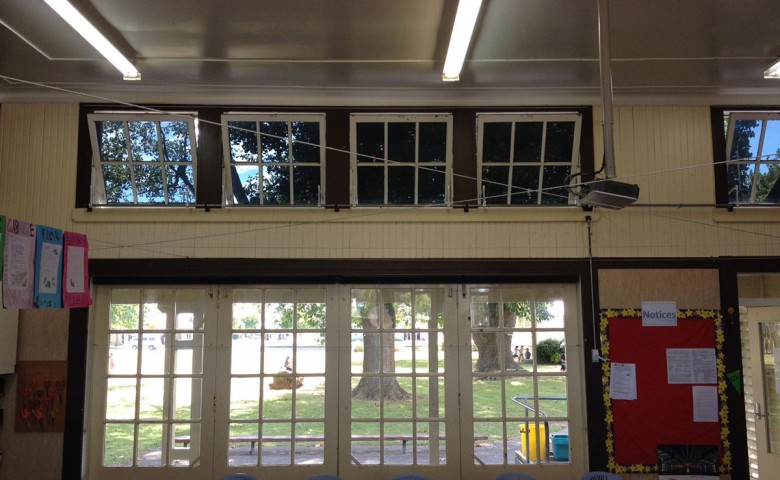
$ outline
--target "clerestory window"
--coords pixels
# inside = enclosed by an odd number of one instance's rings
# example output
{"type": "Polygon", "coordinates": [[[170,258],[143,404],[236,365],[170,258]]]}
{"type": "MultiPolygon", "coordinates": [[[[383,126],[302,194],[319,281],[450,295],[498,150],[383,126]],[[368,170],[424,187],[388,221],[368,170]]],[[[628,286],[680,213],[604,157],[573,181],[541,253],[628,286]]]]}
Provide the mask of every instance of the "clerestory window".
{"type": "Polygon", "coordinates": [[[351,201],[353,205],[362,206],[402,205],[413,206],[435,206],[448,205],[450,201],[450,183],[452,156],[452,114],[353,114],[350,119],[351,145],[351,201]]]}
{"type": "Polygon", "coordinates": [[[227,114],[222,116],[223,139],[226,175],[225,188],[228,205],[294,205],[313,206],[320,205],[324,197],[325,161],[325,114],[298,114],[290,115],[268,114],[227,114]]]}
{"type": "Polygon", "coordinates": [[[116,113],[97,113],[87,115],[93,154],[92,163],[92,179],[90,201],[92,205],[101,206],[142,205],[169,206],[194,204],[196,195],[196,120],[194,114],[116,113]]]}
{"type": "Polygon", "coordinates": [[[780,111],[726,111],[724,115],[724,125],[726,132],[726,138],[728,193],[729,204],[744,205],[777,204],[780,200],[780,182],[777,181],[780,176],[780,111]]]}
{"type": "Polygon", "coordinates": [[[570,174],[578,172],[582,115],[577,113],[526,113],[522,114],[477,114],[477,150],[479,198],[483,206],[552,205],[564,205],[573,204],[574,200],[567,190],[570,174]]]}

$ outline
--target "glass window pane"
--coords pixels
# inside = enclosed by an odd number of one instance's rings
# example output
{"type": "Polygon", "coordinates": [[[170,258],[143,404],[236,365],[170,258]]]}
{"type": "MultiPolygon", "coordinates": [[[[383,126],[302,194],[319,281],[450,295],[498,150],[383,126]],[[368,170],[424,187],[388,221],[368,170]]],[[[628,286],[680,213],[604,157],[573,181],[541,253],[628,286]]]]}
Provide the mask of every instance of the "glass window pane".
{"type": "Polygon", "coordinates": [[[263,166],[263,204],[272,204],[282,205],[290,203],[290,167],[286,165],[280,166],[263,166]]]}
{"type": "Polygon", "coordinates": [[[293,161],[299,163],[320,163],[320,147],[321,143],[320,136],[320,124],[317,122],[291,122],[293,142],[293,161]]]}
{"type": "Polygon", "coordinates": [[[250,423],[231,423],[229,426],[229,438],[233,439],[228,444],[229,465],[257,465],[259,449],[257,440],[253,444],[252,440],[259,439],[259,430],[258,423],[254,422],[250,423]]]}
{"type": "Polygon", "coordinates": [[[261,122],[260,127],[261,139],[260,137],[261,153],[261,162],[273,162],[284,163],[289,162],[289,135],[287,122],[261,122]]]}
{"type": "Polygon", "coordinates": [[[755,164],[729,164],[727,169],[728,173],[730,191],[729,192],[729,201],[738,204],[747,204],[751,203],[751,193],[755,169],[755,164]]]}
{"type": "MultiPolygon", "coordinates": [[[[515,134],[514,163],[536,163],[541,162],[541,153],[543,129],[544,122],[517,122],[515,125],[515,134]]],[[[548,147],[550,142],[548,137],[548,147]]]]}
{"type": "Polygon", "coordinates": [[[304,167],[295,165],[293,168],[294,190],[294,203],[301,205],[315,205],[319,203],[319,194],[321,182],[320,175],[321,171],[320,167],[304,167]]]}
{"type": "Polygon", "coordinates": [[[136,389],[137,381],[133,378],[108,378],[107,383],[106,408],[106,414],[105,418],[108,420],[131,420],[135,418],[135,411],[136,389]]]}
{"type": "Polygon", "coordinates": [[[258,377],[244,378],[231,378],[230,403],[230,418],[237,420],[248,420],[260,418],[259,402],[260,388],[260,381],[258,377]]]}
{"type": "Polygon", "coordinates": [[[362,465],[375,465],[380,463],[380,456],[379,451],[380,443],[377,439],[381,438],[381,424],[378,422],[352,422],[351,426],[352,430],[351,450],[350,455],[357,462],[362,465]]]}
{"type": "Polygon", "coordinates": [[[138,199],[137,200],[139,204],[161,204],[165,203],[165,198],[163,190],[162,167],[158,165],[136,165],[133,168],[138,199]]]}
{"type": "Polygon", "coordinates": [[[140,380],[140,394],[139,419],[144,420],[161,420],[167,418],[167,413],[164,407],[164,397],[165,381],[161,378],[153,378],[145,377],[140,380]]]}
{"type": "Polygon", "coordinates": [[[384,167],[381,166],[377,167],[372,166],[370,167],[358,167],[357,171],[358,203],[363,204],[384,204],[384,167]]]}
{"type": "Polygon", "coordinates": [[[140,424],[138,428],[138,454],[136,462],[139,467],[159,467],[164,465],[163,460],[163,456],[159,454],[162,447],[165,436],[165,430],[163,425],[159,424],[140,424]]]}
{"type": "MultiPolygon", "coordinates": [[[[236,374],[256,374],[260,373],[260,353],[262,349],[261,344],[261,340],[260,336],[249,338],[245,335],[233,332],[231,344],[231,373],[236,374]]],[[[275,369],[279,367],[274,366],[275,369]]]]}
{"type": "Polygon", "coordinates": [[[517,166],[513,168],[512,189],[513,194],[511,200],[513,205],[536,204],[537,202],[539,186],[539,177],[540,167],[521,167],[517,166]]]}
{"type": "Polygon", "coordinates": [[[482,185],[484,188],[484,200],[487,204],[502,205],[507,205],[508,181],[509,167],[497,166],[483,166],[482,171],[482,185]]]}
{"type": "Polygon", "coordinates": [[[127,290],[117,289],[112,291],[112,297],[109,315],[109,329],[114,330],[134,330],[138,328],[139,317],[140,291],[135,289],[127,290]]]}
{"type": "Polygon", "coordinates": [[[125,123],[122,121],[99,121],[95,123],[98,136],[100,155],[101,162],[116,162],[128,160],[128,155],[125,131],[124,127],[125,123]]]}
{"type": "Polygon", "coordinates": [[[539,411],[549,417],[564,417],[568,416],[567,399],[567,378],[564,376],[545,376],[539,378],[539,411]]]}
{"type": "Polygon", "coordinates": [[[194,168],[190,165],[166,166],[166,176],[168,199],[168,203],[175,204],[191,204],[195,202],[195,189],[194,168]]]}
{"type": "Polygon", "coordinates": [[[732,135],[732,149],[729,158],[732,160],[745,160],[756,159],[758,152],[758,143],[760,139],[760,135],[763,125],[764,120],[754,119],[744,119],[736,121],[732,135]]]}
{"type": "Polygon", "coordinates": [[[559,121],[547,122],[547,127],[545,147],[545,163],[554,162],[565,162],[570,163],[572,160],[572,153],[574,140],[575,124],[574,122],[559,121]]]}
{"type": "Polygon", "coordinates": [[[565,188],[561,188],[566,184],[566,177],[570,174],[571,168],[568,164],[567,166],[544,166],[542,169],[543,174],[542,195],[542,204],[568,204],[569,198],[569,193],[565,188]]]}
{"type": "Polygon", "coordinates": [[[183,375],[201,374],[203,371],[203,334],[197,334],[188,333],[184,334],[175,334],[174,374],[183,375]]]}
{"type": "Polygon", "coordinates": [[[189,123],[181,121],[160,121],[160,127],[163,139],[163,149],[166,162],[192,162],[192,149],[190,143],[190,138],[189,123]]]}
{"type": "MultiPolygon", "coordinates": [[[[776,163],[768,164],[764,163],[759,166],[759,174],[757,180],[756,188],[755,203],[777,203],[780,199],[780,185],[777,181],[780,176],[780,165],[776,163]]],[[[770,156],[777,157],[777,153],[770,156]]]]}
{"type": "Polygon", "coordinates": [[[262,432],[263,440],[261,443],[260,462],[263,465],[290,465],[292,462],[291,458],[292,448],[291,440],[292,434],[290,423],[279,423],[276,422],[264,424],[262,432]]]}
{"type": "Polygon", "coordinates": [[[509,162],[510,158],[511,138],[511,122],[486,122],[483,126],[482,153],[482,163],[505,162],[509,162]]]}
{"type": "Polygon", "coordinates": [[[411,122],[390,122],[388,125],[388,160],[395,162],[415,162],[416,129],[416,124],[411,122]]]}
{"type": "Polygon", "coordinates": [[[388,168],[388,204],[414,204],[415,192],[415,167],[402,167],[392,166],[388,168]]]}
{"type": "Polygon", "coordinates": [[[230,167],[231,177],[231,183],[233,194],[233,199],[236,204],[260,204],[260,198],[259,168],[255,166],[239,166],[233,165],[230,167]]]}
{"type": "Polygon", "coordinates": [[[357,152],[357,159],[358,163],[365,162],[375,162],[375,159],[384,160],[384,123],[360,122],[356,126],[357,152]]]}
{"type": "Polygon", "coordinates": [[[324,463],[324,445],[323,441],[325,434],[325,427],[323,422],[302,422],[295,425],[296,434],[295,439],[294,463],[298,465],[302,464],[311,465],[318,465],[324,463]]]}
{"type": "Polygon", "coordinates": [[[133,449],[135,441],[135,426],[131,424],[117,424],[107,423],[105,429],[103,451],[103,466],[110,467],[132,467],[133,449]]]}
{"type": "Polygon", "coordinates": [[[101,170],[102,170],[103,180],[107,204],[134,203],[133,190],[131,180],[130,165],[111,165],[103,164],[101,170]]]}
{"type": "Polygon", "coordinates": [[[446,179],[446,167],[427,167],[419,169],[418,173],[419,177],[418,186],[419,184],[418,203],[422,205],[431,204],[443,204],[445,201],[446,179]]]}
{"type": "Polygon", "coordinates": [[[130,135],[132,159],[133,161],[154,162],[160,162],[160,156],[157,127],[157,122],[151,121],[128,121],[128,127],[130,135]]]}
{"type": "Polygon", "coordinates": [[[240,121],[232,121],[228,123],[228,135],[230,146],[230,158],[231,162],[258,162],[258,148],[256,126],[256,122],[240,121]]]}
{"type": "Polygon", "coordinates": [[[419,162],[446,162],[447,123],[442,122],[420,122],[418,125],[419,131],[418,135],[419,151],[419,162]]]}

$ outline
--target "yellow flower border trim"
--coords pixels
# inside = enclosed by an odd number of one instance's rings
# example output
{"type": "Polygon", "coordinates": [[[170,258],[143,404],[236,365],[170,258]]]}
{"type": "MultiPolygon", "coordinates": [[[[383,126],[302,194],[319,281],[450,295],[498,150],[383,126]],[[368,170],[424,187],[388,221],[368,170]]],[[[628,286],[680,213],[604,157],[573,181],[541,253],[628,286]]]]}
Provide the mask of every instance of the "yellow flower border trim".
{"type": "MultiPolygon", "coordinates": [[[[642,318],[642,310],[634,309],[628,309],[618,310],[608,309],[600,311],[600,339],[602,347],[602,354],[607,360],[602,363],[602,372],[603,400],[606,413],[605,417],[607,429],[606,447],[608,456],[608,467],[610,471],[617,473],[658,473],[658,466],[643,464],[617,464],[615,460],[614,437],[613,428],[614,420],[611,401],[609,393],[610,368],[609,357],[609,341],[608,330],[609,320],[615,318],[642,318]]],[[[721,438],[722,456],[720,468],[720,473],[727,473],[731,472],[730,432],[728,420],[729,414],[727,402],[723,345],[725,339],[723,331],[722,316],[717,310],[678,310],[678,319],[713,319],[715,330],[716,363],[717,371],[717,387],[720,407],[719,416],[721,428],[721,438]]]]}

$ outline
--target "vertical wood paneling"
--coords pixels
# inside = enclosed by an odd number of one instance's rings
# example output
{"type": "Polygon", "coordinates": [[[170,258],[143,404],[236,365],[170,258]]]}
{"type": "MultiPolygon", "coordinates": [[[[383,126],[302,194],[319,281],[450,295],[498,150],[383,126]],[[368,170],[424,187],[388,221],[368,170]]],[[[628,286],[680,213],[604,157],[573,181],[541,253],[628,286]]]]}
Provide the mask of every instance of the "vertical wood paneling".
{"type": "MultiPolygon", "coordinates": [[[[263,212],[263,222],[228,221],[216,215],[210,222],[125,222],[119,212],[116,223],[72,222],[75,194],[78,106],[74,104],[4,104],[0,112],[0,213],[37,223],[89,234],[93,258],[263,257],[286,258],[587,258],[587,224],[528,221],[519,208],[516,222],[498,221],[473,222],[474,218],[486,217],[484,209],[467,213],[470,223],[448,219],[440,222],[394,221],[382,222],[383,210],[366,218],[365,222],[323,221],[302,226],[288,223],[283,214],[263,212]],[[269,217],[279,219],[282,223],[269,223],[269,217]]],[[[615,109],[616,166],[619,179],[640,185],[640,203],[713,203],[714,195],[709,110],[706,106],[621,106],[615,109]]],[[[696,257],[738,255],[780,255],[780,223],[714,223],[709,208],[644,208],[637,206],[618,211],[597,210],[593,224],[593,252],[596,257],[696,257]]],[[[594,108],[594,140],[597,159],[602,157],[602,131],[599,108],[594,108]]]]}

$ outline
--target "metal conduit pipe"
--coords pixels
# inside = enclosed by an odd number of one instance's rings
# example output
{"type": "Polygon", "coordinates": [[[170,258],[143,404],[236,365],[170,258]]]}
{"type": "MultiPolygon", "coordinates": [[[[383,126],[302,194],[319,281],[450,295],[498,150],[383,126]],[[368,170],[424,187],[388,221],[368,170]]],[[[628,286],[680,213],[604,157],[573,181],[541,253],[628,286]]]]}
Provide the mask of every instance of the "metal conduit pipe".
{"type": "Polygon", "coordinates": [[[609,30],[609,9],[608,0],[598,0],[599,51],[599,57],[601,89],[604,160],[604,170],[606,178],[614,178],[616,174],[614,152],[612,93],[612,83],[609,30]]]}

